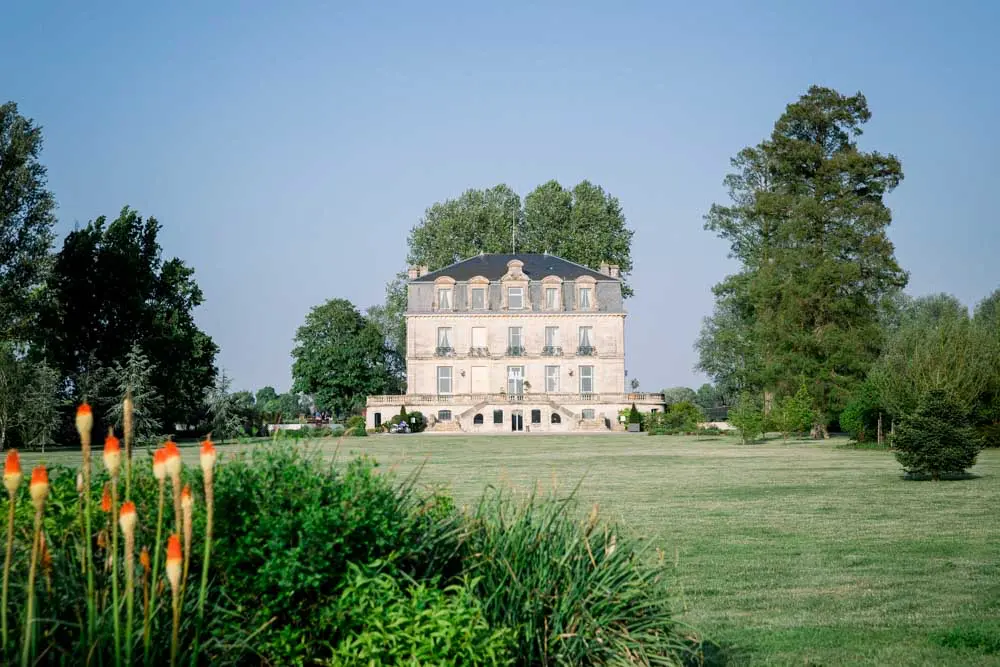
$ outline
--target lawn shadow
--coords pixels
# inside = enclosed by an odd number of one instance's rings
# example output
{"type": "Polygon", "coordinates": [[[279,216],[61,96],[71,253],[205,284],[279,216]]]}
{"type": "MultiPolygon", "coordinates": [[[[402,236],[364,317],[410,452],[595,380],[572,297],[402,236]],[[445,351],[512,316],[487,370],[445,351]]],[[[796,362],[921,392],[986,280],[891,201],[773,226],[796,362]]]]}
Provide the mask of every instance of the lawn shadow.
{"type": "Polygon", "coordinates": [[[711,640],[706,639],[699,641],[693,641],[689,643],[690,655],[683,663],[685,667],[725,667],[736,664],[743,664],[746,656],[733,647],[728,647],[711,640]]]}
{"type": "Polygon", "coordinates": [[[932,474],[912,472],[904,472],[900,477],[905,481],[963,481],[981,479],[981,475],[966,472],[944,473],[939,476],[938,480],[934,480],[932,474]]]}

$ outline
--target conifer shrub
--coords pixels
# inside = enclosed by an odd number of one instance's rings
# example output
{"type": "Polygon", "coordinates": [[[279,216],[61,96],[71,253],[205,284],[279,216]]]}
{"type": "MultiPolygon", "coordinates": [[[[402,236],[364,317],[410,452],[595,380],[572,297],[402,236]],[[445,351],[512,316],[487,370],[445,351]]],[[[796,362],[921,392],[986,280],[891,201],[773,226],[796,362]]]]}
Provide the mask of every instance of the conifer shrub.
{"type": "Polygon", "coordinates": [[[982,447],[982,441],[969,424],[966,412],[943,390],[930,390],[922,396],[914,413],[903,418],[897,427],[893,442],[896,458],[910,476],[919,477],[929,476],[937,481],[943,475],[963,473],[974,465],[978,454],[982,447]]]}

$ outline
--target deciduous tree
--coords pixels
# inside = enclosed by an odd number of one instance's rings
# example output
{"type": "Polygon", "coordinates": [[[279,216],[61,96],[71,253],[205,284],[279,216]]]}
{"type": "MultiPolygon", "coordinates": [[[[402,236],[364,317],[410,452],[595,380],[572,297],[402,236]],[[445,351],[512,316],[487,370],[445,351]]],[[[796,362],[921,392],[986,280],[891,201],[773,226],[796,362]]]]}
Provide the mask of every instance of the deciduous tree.
{"type": "Polygon", "coordinates": [[[139,342],[152,367],[150,383],[162,401],[158,412],[152,416],[170,431],[174,424],[195,424],[202,416],[204,388],[212,385],[216,372],[214,360],[218,347],[194,322],[194,311],[203,301],[203,295],[194,278],[194,270],[177,257],[164,261],[157,238],[161,225],[153,218],[144,219],[135,211],[125,206],[118,218],[109,223],[103,216],[66,236],[45,287],[45,304],[36,338],[40,351],[63,376],[71,379],[70,389],[77,399],[85,397],[87,389],[79,383],[104,368],[106,373],[118,363],[124,364],[135,342],[139,342]]]}
{"type": "Polygon", "coordinates": [[[976,325],[969,316],[968,309],[951,295],[934,295],[914,300],[904,314],[899,328],[889,340],[886,349],[872,370],[870,378],[878,392],[881,402],[894,417],[901,418],[914,413],[922,396],[933,390],[943,391],[951,403],[958,406],[969,416],[987,393],[994,378],[996,341],[987,329],[976,325]]]}
{"type": "Polygon", "coordinates": [[[42,146],[42,128],[20,114],[16,103],[8,102],[0,106],[0,340],[29,340],[37,309],[38,287],[42,282],[50,265],[50,248],[53,238],[55,199],[47,187],[47,171],[39,160],[42,146]]]}
{"type": "Polygon", "coordinates": [[[384,335],[376,325],[361,314],[353,304],[343,299],[332,299],[324,304],[313,308],[296,334],[292,372],[295,391],[307,393],[313,397],[319,409],[331,411],[340,417],[362,407],[368,395],[390,393],[398,388],[398,381],[393,373],[391,357],[393,352],[388,349],[384,335]]]}

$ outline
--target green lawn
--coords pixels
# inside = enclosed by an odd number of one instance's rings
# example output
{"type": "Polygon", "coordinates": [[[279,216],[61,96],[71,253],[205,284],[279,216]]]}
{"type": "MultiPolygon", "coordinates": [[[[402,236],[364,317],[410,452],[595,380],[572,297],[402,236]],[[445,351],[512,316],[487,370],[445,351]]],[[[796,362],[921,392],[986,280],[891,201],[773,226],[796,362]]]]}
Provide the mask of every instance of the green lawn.
{"type": "MultiPolygon", "coordinates": [[[[361,449],[403,472],[426,460],[422,481],[449,485],[461,503],[474,499],[487,484],[502,482],[525,486],[538,482],[567,489],[583,478],[579,497],[659,545],[676,566],[678,604],[682,619],[724,647],[729,665],[882,665],[1000,665],[1000,450],[984,451],[971,480],[938,482],[903,482],[898,464],[888,452],[841,449],[837,440],[827,443],[770,441],[763,445],[739,446],[733,439],[622,436],[382,436],[341,441],[342,454],[361,449]]],[[[197,450],[184,453],[194,464],[197,450]]],[[[336,441],[321,444],[332,452],[336,441]]],[[[68,460],[62,453],[48,460],[68,460]]]]}

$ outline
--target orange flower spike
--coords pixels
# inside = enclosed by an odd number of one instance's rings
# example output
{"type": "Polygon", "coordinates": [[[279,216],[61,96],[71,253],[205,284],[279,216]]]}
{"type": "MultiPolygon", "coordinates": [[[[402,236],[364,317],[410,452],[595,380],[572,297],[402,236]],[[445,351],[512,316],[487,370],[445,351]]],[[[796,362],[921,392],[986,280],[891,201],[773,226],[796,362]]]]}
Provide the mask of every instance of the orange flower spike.
{"type": "Polygon", "coordinates": [[[183,557],[181,548],[180,537],[176,534],[171,534],[168,539],[166,562],[166,569],[167,577],[173,590],[179,590],[183,557]]]}
{"type": "Polygon", "coordinates": [[[190,485],[184,485],[181,495],[181,501],[183,506],[191,506],[193,503],[193,498],[191,490],[190,485]]]}
{"type": "Polygon", "coordinates": [[[110,487],[107,485],[105,485],[103,491],[101,502],[101,510],[106,513],[110,513],[112,510],[112,498],[110,492],[110,487]]]}
{"type": "Polygon", "coordinates": [[[153,472],[156,479],[161,481],[165,480],[167,472],[166,463],[167,454],[166,449],[161,447],[154,451],[153,460],[153,472]]]}
{"type": "Polygon", "coordinates": [[[93,425],[93,416],[91,408],[86,402],[77,407],[76,416],[76,426],[81,438],[85,445],[89,446],[91,432],[93,425]]]}
{"type": "Polygon", "coordinates": [[[213,468],[217,458],[217,452],[209,435],[201,444],[200,459],[200,464],[203,472],[206,476],[211,474],[213,468]]]}
{"type": "Polygon", "coordinates": [[[127,536],[134,533],[137,522],[136,508],[134,502],[128,501],[122,505],[119,517],[119,522],[123,532],[127,536]]]}
{"type": "Polygon", "coordinates": [[[23,478],[19,454],[16,449],[12,449],[7,452],[4,468],[4,483],[9,493],[13,496],[20,485],[23,478]]]}
{"type": "Polygon", "coordinates": [[[151,566],[150,555],[147,547],[143,547],[140,553],[139,560],[141,565],[146,573],[150,572],[151,566]]]}
{"type": "Polygon", "coordinates": [[[37,466],[33,469],[30,484],[30,494],[36,509],[40,510],[44,504],[49,492],[49,481],[45,465],[37,466]]]}
{"type": "Polygon", "coordinates": [[[167,473],[172,477],[180,473],[181,465],[181,457],[180,452],[176,444],[172,440],[168,440],[164,445],[164,449],[166,453],[166,458],[165,460],[167,473]]]}
{"type": "Polygon", "coordinates": [[[121,451],[119,439],[114,435],[113,431],[109,427],[109,433],[105,440],[103,457],[105,465],[112,476],[116,475],[120,469],[121,461],[121,451]]]}

